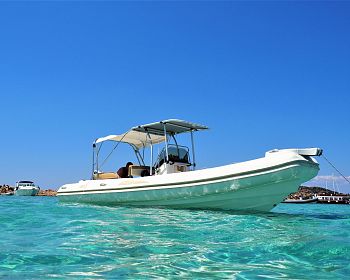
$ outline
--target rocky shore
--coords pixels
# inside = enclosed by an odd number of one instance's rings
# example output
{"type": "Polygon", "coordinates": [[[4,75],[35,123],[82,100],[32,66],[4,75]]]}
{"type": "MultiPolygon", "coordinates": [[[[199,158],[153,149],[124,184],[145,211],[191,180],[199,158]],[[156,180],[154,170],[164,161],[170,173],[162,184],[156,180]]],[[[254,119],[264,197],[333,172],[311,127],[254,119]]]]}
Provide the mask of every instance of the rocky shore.
{"type": "Polygon", "coordinates": [[[0,184],[0,194],[2,195],[9,194],[14,192],[14,187],[13,187],[9,185],[3,185],[1,186],[0,184]]]}
{"type": "MultiPolygon", "coordinates": [[[[10,195],[14,193],[14,191],[15,187],[8,185],[0,185],[0,195],[10,195]]],[[[44,189],[39,191],[38,196],[56,196],[57,194],[57,192],[55,190],[51,189],[44,189]]]]}
{"type": "Polygon", "coordinates": [[[293,193],[292,193],[285,199],[303,199],[303,200],[312,198],[313,197],[316,195],[320,196],[324,195],[328,196],[333,195],[347,195],[342,193],[337,192],[327,189],[315,186],[315,187],[300,186],[297,192],[293,193]]]}
{"type": "Polygon", "coordinates": [[[48,190],[40,190],[38,194],[38,196],[55,196],[57,195],[57,191],[50,189],[46,189],[48,190]]]}

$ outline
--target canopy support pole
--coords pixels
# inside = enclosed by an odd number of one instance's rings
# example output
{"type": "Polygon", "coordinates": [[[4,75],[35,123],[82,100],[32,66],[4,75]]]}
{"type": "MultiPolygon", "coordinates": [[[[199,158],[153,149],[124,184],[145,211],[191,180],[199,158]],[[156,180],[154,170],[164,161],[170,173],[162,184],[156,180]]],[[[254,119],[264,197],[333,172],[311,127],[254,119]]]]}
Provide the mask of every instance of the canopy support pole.
{"type": "Polygon", "coordinates": [[[140,165],[142,165],[141,160],[143,161],[143,160],[140,154],[139,155],[139,151],[136,149],[138,148],[136,148],[132,145],[130,145],[132,148],[134,152],[136,157],[139,164],[140,165]]]}
{"type": "Polygon", "coordinates": [[[151,151],[150,158],[150,174],[152,177],[153,173],[153,146],[151,137],[147,129],[146,128],[147,135],[150,141],[150,153],[151,151]]]}
{"type": "Polygon", "coordinates": [[[103,143],[101,143],[99,147],[96,151],[96,172],[99,173],[99,162],[98,164],[99,154],[100,150],[103,143]]]}
{"type": "Polygon", "coordinates": [[[167,137],[166,124],[164,123],[162,123],[163,125],[165,140],[166,157],[166,163],[170,162],[169,161],[168,150],[168,141],[167,137]]]}
{"type": "Polygon", "coordinates": [[[96,171],[98,174],[99,170],[99,166],[98,162],[99,158],[99,153],[102,147],[103,143],[104,142],[100,143],[100,144],[97,150],[97,145],[95,140],[95,144],[96,160],[96,171]]]}
{"type": "Polygon", "coordinates": [[[93,181],[94,177],[95,162],[95,153],[96,145],[97,144],[93,143],[93,151],[92,166],[92,173],[91,178],[93,181]]]}
{"type": "Polygon", "coordinates": [[[191,140],[192,148],[193,164],[193,170],[197,169],[196,168],[195,153],[194,141],[193,136],[193,130],[191,130],[191,140]]]}

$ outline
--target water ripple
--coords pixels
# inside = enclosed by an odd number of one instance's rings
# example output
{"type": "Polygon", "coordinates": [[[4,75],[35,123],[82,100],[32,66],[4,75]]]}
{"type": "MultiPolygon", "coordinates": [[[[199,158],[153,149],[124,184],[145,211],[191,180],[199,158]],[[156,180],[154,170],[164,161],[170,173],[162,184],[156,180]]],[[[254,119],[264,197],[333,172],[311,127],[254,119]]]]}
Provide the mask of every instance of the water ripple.
{"type": "Polygon", "coordinates": [[[350,275],[350,207],[326,205],[278,205],[271,214],[240,214],[232,212],[175,210],[158,208],[105,207],[74,204],[59,204],[55,198],[42,198],[0,197],[0,223],[2,227],[0,234],[0,278],[5,279],[135,279],[181,279],[185,278],[240,279],[270,278],[275,279],[304,279],[310,276],[321,279],[344,279],[350,275]]]}

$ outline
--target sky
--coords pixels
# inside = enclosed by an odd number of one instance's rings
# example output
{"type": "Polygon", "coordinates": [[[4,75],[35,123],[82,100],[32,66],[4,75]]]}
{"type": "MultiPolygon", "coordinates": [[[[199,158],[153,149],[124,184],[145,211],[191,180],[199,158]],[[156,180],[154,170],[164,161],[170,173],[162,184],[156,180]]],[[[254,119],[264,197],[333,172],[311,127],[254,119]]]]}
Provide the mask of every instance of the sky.
{"type": "MultiPolygon", "coordinates": [[[[263,157],[266,151],[273,149],[315,147],[323,148],[325,156],[346,176],[350,176],[350,32],[350,2],[339,1],[105,1],[0,1],[0,100],[1,104],[0,183],[14,185],[17,180],[31,179],[43,188],[59,188],[62,184],[90,178],[91,174],[92,144],[95,139],[106,135],[123,133],[133,126],[172,118],[182,119],[210,126],[210,130],[195,134],[196,157],[199,168],[211,167],[263,157]]],[[[321,156],[319,177],[308,184],[330,185],[334,177],[341,190],[350,192],[350,186],[321,156]]],[[[114,155],[106,168],[114,170],[130,160],[128,152],[122,147],[118,155],[114,155]]]]}

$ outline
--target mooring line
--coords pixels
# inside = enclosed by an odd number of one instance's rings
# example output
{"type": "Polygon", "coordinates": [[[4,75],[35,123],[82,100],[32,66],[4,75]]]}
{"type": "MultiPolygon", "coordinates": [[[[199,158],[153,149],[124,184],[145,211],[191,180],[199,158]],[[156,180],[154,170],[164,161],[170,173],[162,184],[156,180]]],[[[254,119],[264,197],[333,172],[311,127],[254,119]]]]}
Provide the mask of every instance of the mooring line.
{"type": "Polygon", "coordinates": [[[343,175],[330,161],[323,155],[321,156],[337,171],[350,185],[350,182],[348,178],[345,178],[347,177],[343,175]]]}

